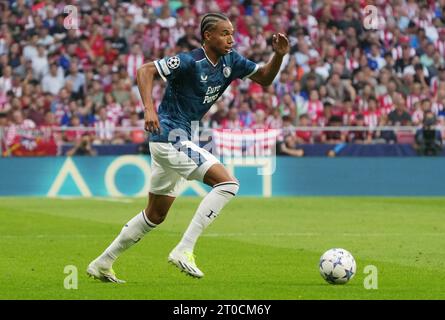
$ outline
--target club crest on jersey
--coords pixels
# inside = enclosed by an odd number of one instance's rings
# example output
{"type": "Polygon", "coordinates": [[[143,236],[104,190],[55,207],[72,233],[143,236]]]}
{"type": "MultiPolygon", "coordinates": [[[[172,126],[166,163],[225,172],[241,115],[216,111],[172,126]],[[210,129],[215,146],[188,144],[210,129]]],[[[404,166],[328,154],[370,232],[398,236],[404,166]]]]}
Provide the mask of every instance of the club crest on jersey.
{"type": "Polygon", "coordinates": [[[180,63],[180,58],[177,56],[172,56],[174,57],[170,57],[167,61],[167,66],[171,69],[175,69],[179,67],[180,63]]]}
{"type": "Polygon", "coordinates": [[[224,67],[223,72],[223,73],[225,77],[226,78],[227,78],[231,75],[232,69],[231,71],[231,67],[228,66],[224,67]]]}

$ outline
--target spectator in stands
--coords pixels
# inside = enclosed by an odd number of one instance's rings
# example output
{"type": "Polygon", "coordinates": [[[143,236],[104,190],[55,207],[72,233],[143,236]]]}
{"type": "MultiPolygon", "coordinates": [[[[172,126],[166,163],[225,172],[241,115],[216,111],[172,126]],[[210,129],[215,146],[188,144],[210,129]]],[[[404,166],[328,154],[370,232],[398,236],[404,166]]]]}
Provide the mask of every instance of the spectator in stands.
{"type": "MultiPolygon", "coordinates": [[[[397,143],[397,137],[394,131],[392,130],[387,130],[383,129],[385,130],[376,130],[373,134],[373,142],[378,143],[385,143],[392,144],[397,143]]],[[[382,114],[379,119],[378,127],[384,127],[389,126],[388,117],[386,114],[382,114]]]]}
{"type": "Polygon", "coordinates": [[[2,95],[5,99],[8,91],[12,89],[12,68],[9,66],[5,66],[3,70],[3,74],[0,78],[0,98],[2,95]]]}
{"type": "Polygon", "coordinates": [[[200,41],[196,35],[195,33],[196,27],[192,24],[188,24],[185,28],[185,35],[180,38],[177,42],[177,46],[182,50],[190,51],[194,49],[199,48],[201,45],[200,41]]]}
{"type": "Polygon", "coordinates": [[[239,118],[243,127],[246,128],[250,128],[252,125],[254,121],[254,114],[252,113],[249,101],[244,101],[240,104],[239,113],[239,118]]]}
{"type": "Polygon", "coordinates": [[[77,99],[81,99],[85,96],[86,86],[86,79],[84,74],[80,72],[79,73],[78,66],[74,63],[73,62],[70,66],[69,74],[66,78],[66,81],[68,81],[72,83],[72,92],[73,98],[77,99]]]}
{"type": "Polygon", "coordinates": [[[399,95],[396,95],[395,105],[395,109],[391,112],[390,112],[388,116],[389,124],[395,126],[406,126],[411,124],[411,117],[409,113],[408,113],[406,109],[405,100],[402,95],[398,94],[399,95]]]}
{"type": "MultiPolygon", "coordinates": [[[[349,132],[348,137],[348,141],[352,143],[361,144],[370,144],[372,141],[372,135],[370,131],[366,130],[353,130],[349,132]]],[[[353,126],[360,127],[366,127],[364,118],[363,114],[358,114],[355,118],[355,120],[353,124],[353,126]]]]}
{"type": "Polygon", "coordinates": [[[139,118],[138,114],[135,112],[131,113],[131,114],[129,119],[123,120],[122,125],[127,128],[132,128],[132,130],[124,132],[125,140],[126,142],[130,143],[139,144],[143,144],[146,138],[146,135],[144,129],[143,131],[144,124],[144,120],[139,118]]]}
{"type": "Polygon", "coordinates": [[[233,107],[229,109],[227,118],[223,119],[221,123],[222,128],[225,129],[241,129],[242,127],[242,123],[239,117],[239,116],[237,108],[233,107]]]}
{"type": "MultiPolygon", "coordinates": [[[[149,5],[142,1],[133,0],[123,4],[113,1],[101,6],[99,2],[87,0],[82,4],[88,10],[77,29],[66,30],[58,3],[48,0],[44,9],[32,9],[33,2],[5,2],[0,15],[0,112],[22,109],[24,120],[30,120],[37,125],[42,121],[42,115],[51,109],[56,122],[60,124],[64,115],[70,116],[64,120],[67,125],[72,114],[80,118],[80,122],[93,127],[92,117],[100,118],[101,108],[108,106],[103,97],[109,92],[121,107],[117,122],[113,111],[108,113],[118,127],[124,119],[132,119],[132,112],[143,113],[143,107],[134,82],[135,70],[146,60],[159,58],[160,52],[171,56],[179,50],[191,50],[201,46],[195,23],[201,14],[210,11],[229,12],[235,22],[236,49],[252,60],[261,63],[269,59],[271,52],[271,33],[280,29],[289,35],[293,48],[291,54],[285,57],[281,74],[273,85],[265,90],[243,82],[230,88],[218,101],[207,117],[212,128],[226,125],[264,128],[270,126],[277,128],[290,117],[293,124],[299,124],[300,116],[305,114],[314,117],[314,125],[325,127],[332,115],[344,118],[343,125],[353,124],[358,113],[363,114],[366,125],[373,129],[383,114],[389,114],[389,122],[382,120],[385,125],[400,125],[421,124],[427,109],[443,120],[445,98],[440,89],[445,81],[445,44],[444,11],[439,0],[432,1],[426,6],[415,1],[402,2],[384,1],[379,5],[379,15],[385,24],[378,32],[362,29],[360,5],[341,1],[325,2],[321,8],[318,4],[266,1],[195,1],[193,8],[186,1],[179,7],[172,1],[151,1],[149,5]],[[429,108],[414,108],[415,104],[427,98],[429,108]],[[70,100],[75,100],[75,111],[70,109],[70,100]],[[238,122],[230,120],[235,114],[241,116],[238,122]],[[245,101],[249,104],[251,113],[245,112],[245,101]],[[321,106],[311,103],[320,100],[321,106]]],[[[393,129],[374,133],[374,141],[395,142],[396,138],[393,129]]],[[[163,81],[158,77],[154,82],[153,96],[157,105],[165,87],[163,81]]],[[[111,138],[101,141],[107,143],[123,140],[118,130],[103,129],[97,131],[112,132],[111,138]]]]}
{"type": "Polygon", "coordinates": [[[306,130],[300,130],[298,127],[311,127],[311,122],[308,115],[307,114],[303,114],[299,116],[299,119],[298,124],[296,131],[296,135],[297,143],[300,144],[305,144],[312,143],[314,142],[313,135],[312,131],[306,130]]]}
{"type": "Polygon", "coordinates": [[[64,78],[63,71],[56,63],[52,63],[50,66],[49,73],[48,73],[43,76],[42,83],[42,88],[43,92],[48,92],[55,96],[57,96],[59,92],[64,86],[65,79],[64,78]]]}
{"type": "MultiPolygon", "coordinates": [[[[7,113],[1,112],[0,113],[0,131],[3,130],[5,130],[8,125],[8,117],[7,113]]],[[[3,136],[0,137],[3,138],[3,136]]],[[[2,131],[1,134],[3,133],[2,131]]]]}
{"type": "Polygon", "coordinates": [[[37,45],[37,55],[32,58],[32,66],[34,78],[40,81],[43,77],[49,70],[49,65],[47,55],[45,48],[42,44],[38,44],[40,45],[37,45]]]}
{"type": "Polygon", "coordinates": [[[440,130],[436,129],[436,125],[437,121],[435,115],[430,111],[426,111],[423,123],[423,127],[417,130],[415,137],[415,143],[414,147],[419,155],[430,156],[435,156],[439,154],[442,150],[443,146],[442,138],[440,130]]]}
{"type": "MultiPolygon", "coordinates": [[[[334,144],[345,143],[347,139],[347,132],[339,130],[327,130],[322,133],[321,138],[321,142],[324,143],[334,144]]],[[[340,116],[334,115],[330,117],[330,118],[327,125],[328,128],[339,127],[343,126],[342,125],[342,119],[340,116]]]]}
{"type": "Polygon", "coordinates": [[[84,126],[82,125],[80,119],[77,115],[73,115],[70,120],[69,127],[77,128],[75,129],[71,129],[64,131],[64,141],[69,142],[74,142],[82,138],[82,137],[85,132],[85,131],[80,128],[84,126]]]}
{"type": "Polygon", "coordinates": [[[224,103],[220,98],[216,103],[216,110],[211,116],[211,127],[214,128],[215,128],[221,125],[224,118],[225,120],[227,113],[227,111],[226,107],[224,103]]]}
{"type": "Polygon", "coordinates": [[[266,114],[264,110],[260,109],[257,109],[255,113],[255,120],[253,125],[252,126],[253,129],[268,129],[268,127],[266,123],[266,114]]]}
{"type": "Polygon", "coordinates": [[[318,90],[313,89],[310,92],[309,100],[307,101],[304,112],[308,115],[312,123],[316,123],[320,117],[323,113],[324,107],[322,102],[319,98],[318,90]]]}
{"type": "Polygon", "coordinates": [[[112,142],[114,138],[115,128],[114,122],[108,119],[107,110],[104,106],[98,110],[98,117],[94,124],[96,131],[95,139],[94,143],[99,144],[108,144],[112,142]]]}
{"type": "Polygon", "coordinates": [[[335,73],[333,74],[332,74],[328,80],[326,87],[328,95],[331,98],[335,101],[334,105],[341,105],[344,100],[345,100],[347,96],[351,98],[351,94],[352,93],[348,92],[348,88],[345,84],[341,79],[339,74],[335,73]]]}
{"type": "Polygon", "coordinates": [[[297,157],[301,157],[304,156],[304,150],[301,148],[299,148],[298,143],[296,138],[294,134],[290,134],[286,136],[285,136],[283,141],[279,143],[278,144],[277,149],[277,153],[280,155],[285,155],[297,157]]]}
{"type": "Polygon", "coordinates": [[[66,152],[66,156],[93,156],[97,155],[97,150],[93,148],[92,143],[92,138],[89,133],[85,133],[81,138],[77,139],[74,146],[66,152]]]}

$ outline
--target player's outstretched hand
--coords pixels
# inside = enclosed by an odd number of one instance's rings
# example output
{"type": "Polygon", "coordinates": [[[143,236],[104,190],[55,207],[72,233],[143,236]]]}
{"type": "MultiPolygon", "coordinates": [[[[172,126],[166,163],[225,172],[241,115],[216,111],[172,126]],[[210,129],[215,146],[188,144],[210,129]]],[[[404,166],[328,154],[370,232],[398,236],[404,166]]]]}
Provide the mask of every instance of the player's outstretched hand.
{"type": "Polygon", "coordinates": [[[289,46],[289,41],[287,37],[283,34],[281,33],[277,33],[279,34],[274,34],[272,40],[272,44],[274,51],[278,54],[282,56],[286,55],[289,51],[290,47],[289,46]]]}
{"type": "Polygon", "coordinates": [[[159,133],[160,131],[160,126],[159,122],[158,117],[155,111],[150,110],[146,110],[145,115],[145,122],[144,129],[149,132],[152,133],[159,133]]]}

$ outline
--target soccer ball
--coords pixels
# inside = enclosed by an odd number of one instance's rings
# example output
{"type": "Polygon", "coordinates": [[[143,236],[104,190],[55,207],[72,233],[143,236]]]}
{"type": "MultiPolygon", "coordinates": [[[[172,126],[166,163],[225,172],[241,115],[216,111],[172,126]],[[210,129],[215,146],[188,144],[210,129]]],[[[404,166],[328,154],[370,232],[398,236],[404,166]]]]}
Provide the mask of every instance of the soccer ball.
{"type": "Polygon", "coordinates": [[[354,277],[356,270],[356,263],[351,253],[344,249],[340,248],[334,248],[327,251],[321,256],[319,264],[319,270],[321,275],[328,283],[333,284],[344,284],[354,277]]]}

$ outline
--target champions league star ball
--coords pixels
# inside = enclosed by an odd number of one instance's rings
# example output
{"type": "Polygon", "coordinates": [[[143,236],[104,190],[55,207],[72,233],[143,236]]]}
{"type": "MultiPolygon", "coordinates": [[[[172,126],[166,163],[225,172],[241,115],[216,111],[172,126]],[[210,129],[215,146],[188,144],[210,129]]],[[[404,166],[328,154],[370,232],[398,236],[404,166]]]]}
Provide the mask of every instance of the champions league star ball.
{"type": "Polygon", "coordinates": [[[334,248],[327,251],[321,256],[319,264],[319,270],[321,275],[328,283],[333,284],[344,284],[354,277],[356,270],[356,263],[351,253],[344,249],[340,248],[334,248]]]}

